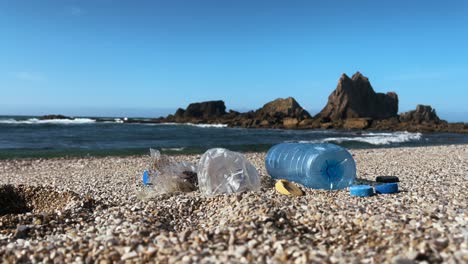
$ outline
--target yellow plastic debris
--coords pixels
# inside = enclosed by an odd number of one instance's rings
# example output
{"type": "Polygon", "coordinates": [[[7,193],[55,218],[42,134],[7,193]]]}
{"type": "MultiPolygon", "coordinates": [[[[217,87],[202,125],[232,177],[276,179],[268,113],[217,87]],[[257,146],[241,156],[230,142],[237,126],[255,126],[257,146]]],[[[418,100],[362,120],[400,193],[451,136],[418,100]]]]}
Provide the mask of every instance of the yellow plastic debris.
{"type": "Polygon", "coordinates": [[[300,196],[304,195],[303,191],[296,185],[286,180],[278,180],[275,185],[275,189],[280,193],[286,195],[300,196]]]}

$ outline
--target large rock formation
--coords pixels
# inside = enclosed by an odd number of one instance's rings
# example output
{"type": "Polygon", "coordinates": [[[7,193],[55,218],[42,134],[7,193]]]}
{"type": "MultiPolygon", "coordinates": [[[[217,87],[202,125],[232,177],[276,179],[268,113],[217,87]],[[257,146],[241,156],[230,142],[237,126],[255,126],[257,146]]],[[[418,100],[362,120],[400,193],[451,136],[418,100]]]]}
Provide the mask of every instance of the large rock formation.
{"type": "Polygon", "coordinates": [[[383,119],[397,116],[398,108],[398,97],[396,93],[390,92],[386,94],[380,93],[376,93],[372,87],[367,77],[363,76],[359,71],[350,78],[344,73],[339,80],[337,87],[331,94],[328,99],[328,103],[320,113],[316,117],[321,119],[325,122],[348,119],[349,118],[362,118],[383,119]]]}
{"type": "Polygon", "coordinates": [[[438,123],[442,120],[437,116],[435,109],[428,105],[417,105],[416,110],[410,111],[400,114],[400,121],[403,122],[418,123],[416,124],[427,123],[438,123]]]}

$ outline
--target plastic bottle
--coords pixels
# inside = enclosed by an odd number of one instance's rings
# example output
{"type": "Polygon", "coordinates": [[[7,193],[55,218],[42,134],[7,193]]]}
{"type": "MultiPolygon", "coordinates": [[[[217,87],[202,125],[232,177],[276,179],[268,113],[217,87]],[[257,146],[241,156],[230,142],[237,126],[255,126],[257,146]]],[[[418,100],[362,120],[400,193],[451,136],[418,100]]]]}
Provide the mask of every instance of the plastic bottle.
{"type": "Polygon", "coordinates": [[[171,157],[160,153],[161,152],[155,149],[150,149],[150,163],[148,169],[144,171],[142,177],[138,174],[136,185],[137,197],[143,200],[143,199],[152,198],[158,194],[178,192],[190,192],[196,190],[197,181],[196,168],[195,164],[183,161],[177,161],[171,157]]]}
{"type": "Polygon", "coordinates": [[[198,170],[197,174],[200,192],[206,195],[228,194],[232,193],[248,191],[255,191],[261,189],[261,181],[257,171],[253,165],[243,154],[222,148],[213,148],[206,151],[201,157],[198,166],[198,170]]]}
{"type": "Polygon", "coordinates": [[[275,179],[283,179],[299,183],[307,187],[318,189],[326,189],[333,190],[346,188],[354,182],[356,175],[356,166],[351,154],[345,149],[336,145],[327,143],[321,144],[287,143],[283,143],[274,146],[269,150],[266,156],[265,163],[268,174],[275,179]]]}

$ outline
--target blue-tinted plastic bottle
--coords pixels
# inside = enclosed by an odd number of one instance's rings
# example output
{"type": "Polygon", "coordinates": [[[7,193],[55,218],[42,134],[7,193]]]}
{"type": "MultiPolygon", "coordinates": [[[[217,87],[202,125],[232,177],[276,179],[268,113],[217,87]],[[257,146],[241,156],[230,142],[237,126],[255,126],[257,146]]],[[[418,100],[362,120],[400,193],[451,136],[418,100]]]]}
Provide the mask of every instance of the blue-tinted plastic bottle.
{"type": "Polygon", "coordinates": [[[326,189],[330,190],[341,189],[348,187],[354,182],[356,175],[356,167],[355,162],[351,154],[345,149],[337,145],[325,143],[321,144],[287,143],[283,143],[274,146],[269,150],[266,156],[265,163],[267,171],[272,178],[277,179],[284,179],[302,184],[307,187],[317,189],[326,189]]]}

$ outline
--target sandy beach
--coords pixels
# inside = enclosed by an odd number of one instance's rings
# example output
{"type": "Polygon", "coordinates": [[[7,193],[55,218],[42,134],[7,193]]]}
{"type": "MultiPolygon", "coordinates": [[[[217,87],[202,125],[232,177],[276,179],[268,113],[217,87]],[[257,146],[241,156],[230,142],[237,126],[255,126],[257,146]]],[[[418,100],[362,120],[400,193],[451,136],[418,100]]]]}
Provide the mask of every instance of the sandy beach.
{"type": "MultiPolygon", "coordinates": [[[[206,197],[197,192],[160,195],[148,201],[141,201],[136,198],[135,182],[149,163],[148,156],[126,157],[8,160],[0,161],[0,201],[3,209],[0,218],[0,262],[44,262],[109,263],[115,261],[173,263],[286,263],[353,263],[411,263],[415,261],[459,263],[468,262],[468,145],[449,146],[350,150],[356,161],[359,181],[372,184],[376,176],[392,175],[400,178],[400,193],[390,195],[379,195],[365,198],[351,197],[346,190],[332,192],[302,188],[307,195],[300,197],[283,196],[275,191],[263,164],[265,153],[247,153],[246,155],[258,169],[262,179],[262,191],[206,197]],[[16,204],[8,210],[8,202],[16,204]]],[[[197,162],[200,155],[176,156],[177,159],[197,162]]]]}

